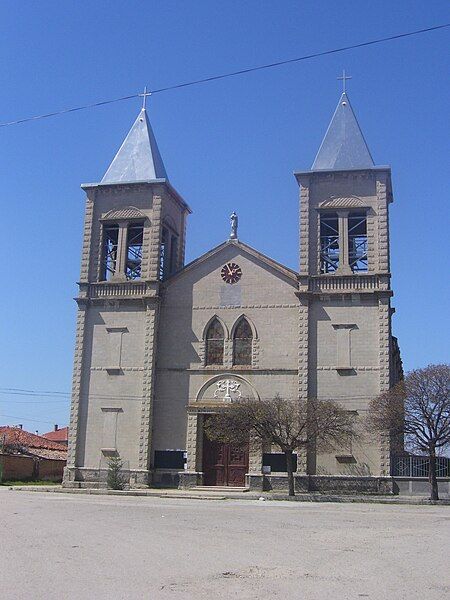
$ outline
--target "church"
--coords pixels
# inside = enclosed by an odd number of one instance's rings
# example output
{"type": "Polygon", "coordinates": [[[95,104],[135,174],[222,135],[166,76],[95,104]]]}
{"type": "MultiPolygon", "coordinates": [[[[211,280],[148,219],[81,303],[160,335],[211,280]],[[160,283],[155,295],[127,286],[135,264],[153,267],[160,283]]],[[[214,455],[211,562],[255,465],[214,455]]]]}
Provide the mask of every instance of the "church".
{"type": "MultiPolygon", "coordinates": [[[[144,105],[100,183],[82,184],[86,199],[79,285],[68,458],[64,479],[64,487],[104,487],[110,457],[120,457],[128,487],[170,487],[225,486],[265,490],[286,488],[286,470],[283,456],[276,447],[236,448],[210,441],[204,434],[204,424],[211,414],[242,398],[314,398],[335,400],[362,422],[370,400],[393,385],[403,376],[397,340],[392,334],[389,223],[389,206],[393,199],[390,167],[375,165],[345,90],[341,96],[311,168],[294,174],[299,186],[299,266],[297,272],[275,261],[239,239],[238,216],[232,213],[229,238],[189,264],[185,264],[186,223],[192,209],[170,182],[144,105]]],[[[390,474],[391,441],[388,434],[375,438],[366,434],[333,453],[319,454],[312,447],[294,457],[296,489],[307,491],[345,490],[378,493],[391,491],[390,474]]]]}

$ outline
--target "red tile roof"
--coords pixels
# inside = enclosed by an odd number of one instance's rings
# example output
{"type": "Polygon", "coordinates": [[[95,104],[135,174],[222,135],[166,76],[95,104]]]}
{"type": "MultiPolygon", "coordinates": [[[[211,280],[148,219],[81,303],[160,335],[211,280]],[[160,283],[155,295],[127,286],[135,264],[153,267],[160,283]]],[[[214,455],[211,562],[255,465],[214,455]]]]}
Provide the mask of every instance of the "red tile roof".
{"type": "Polygon", "coordinates": [[[27,453],[46,458],[53,458],[57,460],[65,460],[67,455],[67,448],[66,444],[46,439],[42,436],[36,435],[16,427],[4,426],[0,426],[0,439],[1,443],[16,445],[25,449],[27,453]]]}
{"type": "Polygon", "coordinates": [[[67,448],[66,445],[64,450],[59,450],[40,448],[27,448],[25,454],[35,456],[41,458],[55,460],[67,461],[67,448]]]}
{"type": "Polygon", "coordinates": [[[42,434],[42,437],[46,438],[46,439],[58,442],[66,442],[67,444],[68,438],[68,427],[65,427],[58,429],[55,431],[51,431],[47,433],[42,434]]]}

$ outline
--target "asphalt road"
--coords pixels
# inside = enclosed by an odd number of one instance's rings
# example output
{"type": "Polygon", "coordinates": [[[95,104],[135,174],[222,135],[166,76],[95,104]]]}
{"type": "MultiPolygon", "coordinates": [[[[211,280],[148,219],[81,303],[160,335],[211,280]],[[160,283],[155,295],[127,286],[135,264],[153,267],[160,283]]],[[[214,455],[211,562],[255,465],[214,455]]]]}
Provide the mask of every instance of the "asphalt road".
{"type": "Polygon", "coordinates": [[[42,599],[112,600],[219,599],[341,600],[367,598],[374,600],[401,599],[441,600],[450,594],[450,507],[271,502],[228,500],[201,500],[75,495],[13,491],[0,487],[0,595],[3,600],[42,599]]]}

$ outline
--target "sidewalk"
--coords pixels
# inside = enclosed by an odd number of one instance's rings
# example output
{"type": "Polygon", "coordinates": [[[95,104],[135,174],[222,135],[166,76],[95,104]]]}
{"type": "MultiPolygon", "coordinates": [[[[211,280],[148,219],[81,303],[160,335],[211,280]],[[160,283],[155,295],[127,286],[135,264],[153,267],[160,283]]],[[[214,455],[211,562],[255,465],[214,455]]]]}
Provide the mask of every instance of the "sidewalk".
{"type": "Polygon", "coordinates": [[[53,485],[51,486],[16,486],[4,487],[5,490],[50,493],[100,495],[133,496],[167,498],[180,498],[202,500],[248,500],[271,501],[284,500],[282,501],[311,502],[356,503],[375,503],[401,505],[428,505],[437,504],[450,506],[450,499],[446,498],[434,503],[426,497],[414,496],[368,496],[361,495],[357,496],[310,493],[300,493],[293,497],[274,492],[253,492],[246,490],[239,491],[233,490],[227,491],[222,488],[216,491],[209,489],[194,488],[186,490],[172,489],[159,489],[155,488],[123,490],[93,489],[76,489],[53,485]]]}

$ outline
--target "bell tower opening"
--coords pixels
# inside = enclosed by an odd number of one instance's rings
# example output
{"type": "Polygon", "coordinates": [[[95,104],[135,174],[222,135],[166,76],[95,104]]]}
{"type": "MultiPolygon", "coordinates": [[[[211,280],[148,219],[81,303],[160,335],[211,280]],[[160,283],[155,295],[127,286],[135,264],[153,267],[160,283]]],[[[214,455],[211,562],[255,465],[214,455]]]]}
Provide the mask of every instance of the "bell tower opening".
{"type": "Polygon", "coordinates": [[[339,221],[337,213],[324,213],[320,215],[320,269],[321,273],[334,273],[339,267],[340,244],[339,229],[339,221]]]}
{"type": "Polygon", "coordinates": [[[358,273],[368,271],[368,249],[367,226],[367,218],[366,213],[362,212],[354,213],[350,212],[347,219],[348,235],[348,251],[349,265],[353,272],[358,273]]]}

